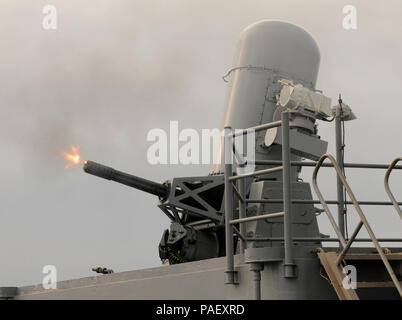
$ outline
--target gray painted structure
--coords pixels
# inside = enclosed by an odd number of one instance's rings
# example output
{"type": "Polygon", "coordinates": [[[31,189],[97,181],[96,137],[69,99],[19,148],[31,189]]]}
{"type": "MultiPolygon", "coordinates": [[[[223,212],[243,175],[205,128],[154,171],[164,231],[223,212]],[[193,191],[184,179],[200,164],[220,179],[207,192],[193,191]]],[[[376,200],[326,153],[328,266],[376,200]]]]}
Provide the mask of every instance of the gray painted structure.
{"type": "MultiPolygon", "coordinates": [[[[317,209],[313,206],[311,189],[308,183],[299,181],[298,177],[302,167],[301,154],[312,155],[314,160],[326,157],[326,143],[320,140],[315,131],[315,120],[320,118],[303,110],[291,111],[278,107],[277,99],[282,87],[279,80],[288,79],[314,91],[320,59],[318,47],[312,37],[305,30],[289,23],[267,20],[253,24],[242,33],[234,59],[233,68],[228,72],[229,84],[226,98],[223,125],[227,130],[225,138],[234,136],[230,129],[256,128],[256,171],[243,177],[237,171],[236,165],[229,164],[214,166],[210,177],[179,178],[161,185],[100,166],[96,171],[98,176],[109,179],[117,173],[128,179],[134,179],[134,188],[140,181],[144,183],[143,190],[149,188],[160,197],[158,206],[172,219],[170,232],[160,244],[177,249],[178,244],[183,241],[182,247],[178,251],[186,249],[189,262],[154,268],[59,282],[56,289],[44,290],[41,285],[19,288],[17,293],[11,288],[0,289],[0,297],[9,298],[14,294],[17,299],[333,299],[337,297],[317,257],[317,250],[322,248],[322,235],[319,230],[316,217],[317,209]],[[224,183],[224,202],[224,206],[203,208],[199,206],[206,199],[199,199],[198,207],[194,202],[179,203],[184,199],[183,192],[198,201],[199,196],[194,185],[200,181],[204,192],[209,188],[208,183],[214,188],[224,183]],[[281,138],[271,145],[264,144],[267,129],[281,126],[281,138]],[[310,120],[308,133],[299,124],[310,120]],[[280,161],[282,166],[276,167],[268,161],[280,161]],[[280,199],[283,203],[268,203],[270,199],[280,199]],[[219,237],[219,232],[225,230],[225,240],[219,237]],[[195,189],[185,190],[190,182],[195,189]],[[299,140],[291,142],[294,136],[301,136],[299,140]],[[280,115],[281,120],[275,119],[275,112],[280,115]],[[189,221],[179,214],[192,217],[189,221]],[[209,220],[200,224],[201,218],[209,220]],[[309,238],[305,242],[298,238],[309,238]]],[[[379,266],[377,262],[360,264],[359,271],[369,281],[375,281],[374,276],[383,281],[387,275],[384,266],[379,266]]],[[[364,290],[358,291],[362,298],[399,298],[395,289],[387,287],[368,293],[364,290]]],[[[346,254],[342,211],[338,216],[338,222],[331,220],[332,214],[325,210],[335,229],[346,254]]],[[[388,261],[382,251],[380,255],[385,265],[394,268],[395,274],[393,280],[401,280],[402,269],[400,260],[387,265],[388,261]]],[[[338,197],[339,211],[343,210],[345,183],[338,185],[338,197]]],[[[342,114],[337,114],[337,142],[341,144],[339,137],[342,114]]],[[[352,252],[375,253],[372,248],[352,248],[352,252]]],[[[226,139],[221,153],[224,158],[227,145],[226,139]]],[[[374,235],[370,234],[371,239],[380,250],[374,235]]],[[[395,198],[391,198],[392,205],[399,208],[395,198]]],[[[343,162],[338,154],[338,163],[343,169],[343,162]]],[[[325,200],[320,198],[320,202],[326,210],[325,200]]]]}
{"type": "MultiPolygon", "coordinates": [[[[252,279],[252,274],[249,270],[249,265],[241,262],[243,255],[236,255],[235,258],[238,281],[237,285],[225,285],[225,258],[219,258],[169,266],[120,273],[59,282],[57,290],[44,290],[41,285],[20,288],[18,299],[184,299],[211,299],[215,300],[232,299],[253,299],[254,295],[252,279]]],[[[337,297],[330,284],[320,276],[320,266],[315,255],[311,253],[306,256],[306,252],[300,251],[300,255],[297,259],[300,276],[296,279],[290,280],[281,277],[283,252],[275,250],[270,255],[271,262],[266,263],[261,275],[262,299],[333,299],[337,297]]],[[[314,249],[310,247],[305,250],[314,249]]]]}

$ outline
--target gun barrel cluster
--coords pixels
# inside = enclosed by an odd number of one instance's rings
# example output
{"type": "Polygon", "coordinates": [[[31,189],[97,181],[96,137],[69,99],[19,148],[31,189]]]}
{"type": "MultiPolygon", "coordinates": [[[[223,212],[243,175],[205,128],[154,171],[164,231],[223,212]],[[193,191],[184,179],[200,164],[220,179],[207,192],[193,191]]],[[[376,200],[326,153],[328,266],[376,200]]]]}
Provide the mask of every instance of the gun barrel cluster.
{"type": "Polygon", "coordinates": [[[93,161],[86,160],[84,163],[83,170],[87,173],[105,179],[114,181],[143,191],[157,196],[160,198],[167,198],[169,191],[169,186],[155,182],[139,177],[123,172],[119,171],[107,166],[97,163],[93,161]]]}

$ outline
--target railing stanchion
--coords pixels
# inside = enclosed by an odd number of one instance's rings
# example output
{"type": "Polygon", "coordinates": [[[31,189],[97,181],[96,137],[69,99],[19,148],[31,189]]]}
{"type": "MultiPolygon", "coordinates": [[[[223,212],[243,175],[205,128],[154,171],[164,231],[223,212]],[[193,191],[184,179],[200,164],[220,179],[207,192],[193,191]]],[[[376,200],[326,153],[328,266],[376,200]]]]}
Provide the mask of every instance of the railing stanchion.
{"type": "Polygon", "coordinates": [[[293,250],[292,227],[291,197],[291,184],[290,143],[289,112],[286,111],[281,113],[282,127],[282,150],[283,172],[283,190],[284,224],[284,243],[285,251],[284,272],[284,276],[287,278],[296,277],[296,272],[295,265],[293,259],[293,250]]]}
{"type": "MultiPolygon", "coordinates": [[[[245,200],[246,199],[245,184],[246,183],[245,179],[242,179],[238,180],[238,189],[241,196],[244,200],[244,201],[239,200],[239,219],[246,218],[246,208],[247,204],[245,200]]],[[[240,253],[244,253],[247,244],[246,243],[245,237],[246,233],[246,223],[241,223],[239,229],[240,227],[240,234],[245,238],[240,240],[240,253]]]]}
{"type": "MultiPolygon", "coordinates": [[[[341,105],[336,109],[335,120],[335,127],[336,149],[336,160],[340,168],[344,173],[343,152],[342,134],[341,113],[341,105]]],[[[339,176],[337,176],[337,190],[338,212],[338,225],[343,238],[345,238],[345,222],[344,201],[345,201],[344,196],[344,187],[339,176]]]]}
{"type": "Polygon", "coordinates": [[[232,150],[233,140],[232,127],[225,127],[224,130],[224,175],[224,180],[225,188],[224,195],[225,217],[225,231],[226,253],[227,266],[226,269],[226,284],[234,284],[234,255],[233,232],[233,228],[230,222],[233,218],[233,187],[232,183],[229,179],[233,174],[233,157],[232,150]]]}
{"type": "Polygon", "coordinates": [[[395,209],[402,220],[402,211],[399,206],[399,203],[398,203],[390,189],[389,182],[389,177],[391,172],[395,167],[396,163],[397,163],[400,161],[402,161],[402,157],[398,157],[393,160],[386,172],[384,180],[384,186],[387,193],[390,199],[393,204],[395,209]]]}

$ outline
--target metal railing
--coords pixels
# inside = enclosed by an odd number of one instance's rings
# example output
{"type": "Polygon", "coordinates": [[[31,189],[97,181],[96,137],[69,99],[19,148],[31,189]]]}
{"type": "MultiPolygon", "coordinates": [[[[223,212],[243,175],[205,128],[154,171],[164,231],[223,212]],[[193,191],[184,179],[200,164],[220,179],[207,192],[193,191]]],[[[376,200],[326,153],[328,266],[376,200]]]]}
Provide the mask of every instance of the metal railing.
{"type": "Polygon", "coordinates": [[[258,220],[284,216],[284,246],[285,250],[284,267],[284,277],[295,277],[295,265],[293,261],[292,246],[293,248],[292,229],[291,202],[291,175],[289,129],[289,112],[282,112],[280,121],[273,122],[242,130],[233,134],[231,127],[225,127],[225,137],[224,141],[225,159],[224,174],[225,180],[225,195],[224,204],[225,208],[226,256],[227,261],[226,274],[226,283],[231,284],[235,284],[234,255],[234,241],[233,236],[235,232],[240,237],[240,252],[244,252],[248,240],[245,235],[245,223],[258,220]],[[232,153],[233,138],[247,134],[251,129],[255,132],[277,127],[281,126],[282,132],[282,165],[277,167],[260,170],[245,174],[233,175],[233,158],[232,153]],[[245,179],[251,177],[264,175],[276,172],[282,171],[283,179],[283,212],[273,213],[250,217],[246,217],[246,207],[248,202],[246,198],[245,179]],[[233,220],[233,195],[237,196],[239,200],[239,219],[233,220]],[[240,224],[240,230],[238,231],[233,224],[240,224]],[[238,188],[232,183],[237,182],[238,188]],[[227,147],[230,143],[230,148],[227,147]]]}
{"type": "Polygon", "coordinates": [[[402,220],[402,212],[399,206],[401,204],[399,203],[398,203],[390,189],[389,184],[389,177],[392,170],[396,167],[396,163],[397,163],[400,161],[402,161],[402,157],[398,157],[393,160],[390,165],[386,172],[384,180],[384,186],[387,193],[395,209],[399,215],[402,220]]]}
{"type": "MultiPolygon", "coordinates": [[[[316,194],[322,206],[328,217],[341,245],[342,249],[336,261],[337,266],[341,263],[363,225],[365,227],[368,234],[387,270],[393,282],[401,297],[402,297],[402,287],[379,243],[361,208],[345,178],[341,170],[333,156],[329,154],[325,154],[318,161],[313,173],[312,183],[316,194]],[[323,162],[328,158],[336,171],[338,177],[352,202],[354,207],[360,218],[360,220],[351,237],[346,241],[333,216],[317,184],[317,174],[323,162]]],[[[386,174],[385,180],[385,184],[387,188],[389,175],[393,167],[399,160],[395,159],[391,164],[386,174]]],[[[388,188],[387,192],[395,206],[399,208],[397,202],[388,188]]]]}
{"type": "MultiPolygon", "coordinates": [[[[372,242],[377,250],[400,295],[402,296],[402,289],[381,247],[378,242],[402,242],[402,238],[376,238],[359,205],[393,205],[402,219],[402,213],[399,206],[402,202],[397,202],[390,190],[388,180],[392,169],[402,169],[402,166],[396,165],[402,158],[397,158],[389,165],[381,164],[341,163],[342,170],[335,159],[329,154],[322,155],[318,162],[290,161],[290,143],[289,112],[282,112],[281,120],[238,131],[234,134],[231,127],[225,127],[224,149],[225,153],[224,178],[225,188],[224,204],[225,212],[226,266],[226,284],[235,284],[234,253],[234,235],[236,234],[240,242],[240,252],[244,253],[247,241],[280,241],[284,243],[284,276],[290,278],[296,276],[296,272],[293,256],[293,241],[302,242],[338,242],[342,250],[337,260],[337,266],[342,261],[353,242],[372,242]],[[251,130],[260,131],[281,126],[282,133],[282,160],[258,160],[250,163],[257,165],[278,165],[274,167],[243,174],[234,175],[233,162],[234,158],[240,160],[235,151],[232,155],[233,143],[233,138],[248,134],[251,130]],[[318,204],[322,205],[338,238],[292,237],[292,204],[318,204]],[[377,169],[388,169],[385,178],[385,188],[392,202],[380,201],[357,201],[352,192],[342,172],[343,168],[354,168],[377,169]],[[282,171],[283,185],[283,199],[246,199],[246,178],[269,174],[282,171]],[[291,199],[291,166],[298,166],[315,167],[313,175],[313,186],[319,200],[291,199]],[[322,167],[334,167],[337,174],[337,179],[350,197],[351,201],[346,201],[338,186],[337,200],[325,200],[317,186],[317,172],[322,167]],[[275,217],[284,217],[284,237],[246,237],[246,223],[275,217]],[[345,217],[341,213],[345,204],[353,204],[360,217],[360,222],[347,242],[344,237],[344,228],[340,229],[328,207],[329,203],[338,205],[338,223],[343,226],[345,217]],[[247,217],[247,206],[251,203],[283,203],[283,211],[247,217]],[[355,238],[364,224],[370,237],[371,238],[355,238]],[[234,196],[238,198],[239,219],[233,219],[234,205],[234,196]],[[331,163],[323,163],[326,158],[329,158],[331,163]],[[239,224],[239,230],[234,226],[239,224]]],[[[239,160],[238,167],[244,167],[246,163],[239,160]]]]}

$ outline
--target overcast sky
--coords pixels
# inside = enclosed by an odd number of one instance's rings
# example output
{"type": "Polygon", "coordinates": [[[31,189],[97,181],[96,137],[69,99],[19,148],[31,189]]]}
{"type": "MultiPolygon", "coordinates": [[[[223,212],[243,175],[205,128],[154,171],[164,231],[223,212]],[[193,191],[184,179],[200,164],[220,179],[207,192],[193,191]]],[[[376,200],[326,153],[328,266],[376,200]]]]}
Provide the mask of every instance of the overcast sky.
{"type": "MultiPolygon", "coordinates": [[[[335,102],[340,91],[359,119],[346,124],[346,161],[389,163],[395,156],[402,156],[401,104],[402,72],[402,5],[399,0],[365,1],[205,0],[99,0],[95,2],[72,0],[0,0],[0,247],[1,270],[0,286],[42,283],[42,266],[49,264],[57,266],[59,280],[92,275],[91,267],[102,266],[124,271],[160,265],[157,247],[163,231],[169,224],[168,218],[156,207],[157,199],[153,196],[84,174],[81,167],[65,168],[65,162],[61,154],[77,144],[84,158],[104,163],[128,172],[161,182],[175,176],[205,175],[210,170],[208,166],[161,165],[153,166],[147,163],[146,151],[150,144],[146,140],[147,132],[154,128],[168,129],[170,120],[178,120],[180,128],[215,128],[220,126],[226,83],[220,78],[230,69],[236,42],[242,29],[260,19],[282,19],[300,25],[312,34],[320,48],[321,62],[317,86],[335,102]],[[42,7],[47,4],[55,5],[58,13],[58,30],[43,30],[42,25],[42,7]],[[357,7],[357,30],[344,30],[342,9],[347,3],[357,7]]],[[[347,170],[347,176],[359,200],[387,200],[383,187],[383,171],[347,170]]],[[[365,210],[378,236],[401,236],[402,223],[391,207],[376,207],[365,210]]],[[[320,179],[326,198],[335,199],[335,176],[324,170],[320,179]]],[[[334,151],[333,124],[320,123],[320,135],[329,142],[329,152],[334,151]]],[[[396,172],[392,180],[395,192],[402,201],[402,173],[396,172]]],[[[321,232],[332,234],[325,218],[320,216],[321,232]]],[[[311,170],[305,170],[302,176],[306,181],[311,181],[311,170]]],[[[357,220],[352,218],[349,225],[354,226],[357,220]]]]}

